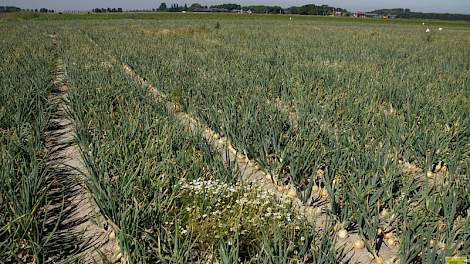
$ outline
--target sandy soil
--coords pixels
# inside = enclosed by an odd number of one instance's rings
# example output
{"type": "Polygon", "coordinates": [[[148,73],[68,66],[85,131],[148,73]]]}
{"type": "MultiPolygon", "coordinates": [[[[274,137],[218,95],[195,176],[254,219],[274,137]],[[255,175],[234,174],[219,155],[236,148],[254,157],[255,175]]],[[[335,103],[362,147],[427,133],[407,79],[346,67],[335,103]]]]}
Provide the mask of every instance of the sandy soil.
{"type": "MultiPolygon", "coordinates": [[[[91,195],[86,188],[87,174],[87,169],[81,156],[80,149],[75,140],[75,128],[72,118],[68,116],[69,109],[67,104],[69,87],[65,83],[65,69],[62,62],[58,59],[54,75],[54,90],[49,97],[49,101],[56,106],[57,110],[54,117],[51,121],[57,125],[57,129],[50,131],[47,136],[47,143],[48,151],[54,155],[50,158],[54,166],[68,172],[68,177],[72,177],[71,181],[75,183],[70,191],[74,194],[66,201],[66,205],[74,208],[73,212],[67,221],[71,223],[78,223],[71,227],[70,232],[77,234],[81,234],[82,238],[83,244],[79,245],[82,249],[80,255],[85,263],[98,263],[105,262],[102,257],[111,260],[115,251],[116,243],[108,239],[110,231],[111,232],[110,228],[105,229],[102,227],[107,226],[104,218],[100,215],[91,195]]],[[[57,35],[52,35],[53,42],[57,46],[58,44],[57,35]]]]}

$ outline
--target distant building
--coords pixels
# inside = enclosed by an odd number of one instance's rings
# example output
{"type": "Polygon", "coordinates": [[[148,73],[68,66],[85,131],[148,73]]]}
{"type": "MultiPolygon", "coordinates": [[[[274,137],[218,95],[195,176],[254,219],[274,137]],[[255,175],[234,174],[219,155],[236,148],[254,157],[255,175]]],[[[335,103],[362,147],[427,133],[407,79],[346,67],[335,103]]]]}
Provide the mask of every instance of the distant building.
{"type": "Polygon", "coordinates": [[[334,16],[343,16],[346,14],[343,12],[339,11],[335,11],[334,14],[334,16]]]}
{"type": "Polygon", "coordinates": [[[250,10],[236,9],[231,10],[232,13],[245,14],[250,14],[254,13],[250,10]]]}
{"type": "Polygon", "coordinates": [[[365,17],[365,13],[361,11],[357,11],[355,12],[354,13],[353,11],[352,16],[358,18],[365,17]]]}

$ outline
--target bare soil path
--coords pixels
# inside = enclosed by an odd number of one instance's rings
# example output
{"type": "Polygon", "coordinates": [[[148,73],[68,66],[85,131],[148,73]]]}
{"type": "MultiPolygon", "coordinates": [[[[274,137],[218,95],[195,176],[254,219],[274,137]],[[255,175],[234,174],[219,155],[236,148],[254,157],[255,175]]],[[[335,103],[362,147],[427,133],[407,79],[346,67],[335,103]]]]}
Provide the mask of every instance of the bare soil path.
{"type": "MultiPolygon", "coordinates": [[[[97,263],[106,262],[112,258],[115,246],[115,242],[108,239],[110,231],[103,228],[105,222],[96,207],[92,197],[88,191],[86,186],[87,176],[87,170],[81,155],[80,148],[75,139],[75,128],[68,105],[68,96],[69,88],[65,81],[65,69],[61,60],[57,59],[54,75],[54,88],[49,97],[49,102],[55,109],[55,113],[51,121],[53,129],[46,134],[47,148],[49,159],[49,163],[58,170],[62,171],[68,178],[67,180],[70,184],[65,202],[66,207],[71,208],[72,212],[66,222],[70,224],[70,232],[81,237],[82,244],[78,246],[81,260],[86,263],[97,263]]],[[[58,47],[57,35],[51,35],[54,45],[58,47]]]]}

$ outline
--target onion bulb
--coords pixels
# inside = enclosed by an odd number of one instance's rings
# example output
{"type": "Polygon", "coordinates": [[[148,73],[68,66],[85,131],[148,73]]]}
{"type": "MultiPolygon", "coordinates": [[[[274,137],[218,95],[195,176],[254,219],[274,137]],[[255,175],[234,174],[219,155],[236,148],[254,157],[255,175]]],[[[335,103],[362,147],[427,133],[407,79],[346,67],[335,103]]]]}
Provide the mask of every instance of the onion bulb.
{"type": "Polygon", "coordinates": [[[378,228],[377,232],[377,236],[378,234],[379,236],[383,234],[383,232],[382,228],[378,228]]]}
{"type": "Polygon", "coordinates": [[[108,236],[108,239],[111,240],[111,241],[116,239],[115,232],[113,231],[111,231],[108,236]]]}
{"type": "Polygon", "coordinates": [[[388,218],[390,215],[390,211],[388,209],[384,209],[380,212],[380,216],[383,218],[388,218]]]}
{"type": "Polygon", "coordinates": [[[340,230],[339,230],[337,234],[340,239],[346,239],[348,236],[348,234],[347,230],[343,229],[342,229],[340,230]]]}
{"type": "Polygon", "coordinates": [[[387,239],[392,238],[394,236],[393,232],[389,232],[384,234],[384,238],[387,239]]]}
{"type": "Polygon", "coordinates": [[[112,263],[116,263],[120,261],[122,257],[122,255],[120,252],[118,253],[114,256],[113,255],[112,262],[112,263]]]}
{"type": "Polygon", "coordinates": [[[319,186],[315,185],[312,187],[312,193],[318,193],[320,189],[319,186]]]}
{"type": "Polygon", "coordinates": [[[446,173],[448,170],[448,166],[449,165],[445,164],[441,167],[441,170],[439,170],[443,173],[446,173]]]}
{"type": "Polygon", "coordinates": [[[289,188],[288,193],[287,191],[287,196],[292,199],[296,198],[297,194],[296,190],[293,188],[289,188]]]}
{"type": "Polygon", "coordinates": [[[375,263],[378,264],[384,264],[384,262],[382,258],[380,257],[376,257],[375,259],[375,263]]]}
{"type": "Polygon", "coordinates": [[[356,249],[363,249],[365,246],[364,242],[360,239],[357,239],[353,241],[353,247],[356,249]]]}
{"type": "Polygon", "coordinates": [[[442,251],[444,251],[446,247],[446,244],[443,242],[439,242],[438,245],[439,245],[439,249],[442,251]]]}
{"type": "Polygon", "coordinates": [[[335,232],[340,231],[338,230],[344,229],[343,226],[343,224],[339,222],[338,222],[334,225],[333,229],[335,232]]]}
{"type": "Polygon", "coordinates": [[[396,245],[396,241],[394,237],[391,237],[386,240],[388,246],[394,246],[396,245]]]}

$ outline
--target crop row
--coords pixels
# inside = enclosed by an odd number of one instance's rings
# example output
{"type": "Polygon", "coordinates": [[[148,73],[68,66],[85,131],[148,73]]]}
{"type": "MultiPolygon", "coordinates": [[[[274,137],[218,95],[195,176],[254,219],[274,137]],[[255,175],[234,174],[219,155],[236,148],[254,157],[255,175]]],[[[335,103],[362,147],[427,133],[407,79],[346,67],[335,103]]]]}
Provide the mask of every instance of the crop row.
{"type": "Polygon", "coordinates": [[[70,100],[78,138],[90,178],[89,188],[100,211],[113,229],[118,246],[117,257],[135,263],[211,261],[217,260],[223,263],[232,263],[239,259],[252,262],[275,261],[291,261],[303,259],[315,259],[322,262],[334,261],[342,256],[337,254],[327,228],[320,234],[311,226],[305,224],[301,217],[292,212],[289,203],[281,203],[272,195],[260,189],[237,184],[239,176],[236,170],[223,162],[209,143],[183,126],[166,110],[165,105],[154,100],[149,91],[125,71],[120,64],[114,63],[88,40],[85,35],[73,30],[64,30],[64,55],[68,81],[71,87],[70,100]]]}
{"type": "Polygon", "coordinates": [[[376,252],[385,234],[376,231],[392,232],[398,237],[401,261],[437,261],[448,255],[469,253],[469,245],[464,243],[468,237],[468,136],[468,79],[465,74],[469,63],[463,59],[469,50],[461,46],[468,35],[436,35],[430,40],[424,37],[416,27],[367,29],[341,25],[299,28],[312,34],[302,34],[301,30],[280,24],[276,31],[261,22],[241,29],[229,24],[230,30],[215,30],[203,24],[194,26],[178,25],[130,24],[118,33],[107,25],[86,31],[99,43],[135,69],[212,128],[230,139],[236,147],[261,164],[268,170],[281,176],[281,180],[296,186],[300,198],[307,202],[316,186],[326,189],[331,202],[330,212],[345,229],[359,231],[371,253],[376,252]],[[428,171],[437,160],[449,163],[449,171],[438,174],[445,179],[440,186],[429,186],[425,177],[420,184],[415,184],[416,178],[400,168],[400,163],[412,163],[428,171]],[[291,126],[289,115],[271,103],[279,99],[295,109],[299,117],[299,127],[291,126]],[[416,219],[426,219],[424,224],[416,219]]]}
{"type": "Polygon", "coordinates": [[[0,46],[0,143],[0,263],[41,263],[66,259],[76,253],[81,242],[79,235],[69,231],[74,224],[66,219],[75,211],[73,207],[66,206],[66,202],[71,196],[70,189],[75,185],[68,177],[69,171],[57,165],[60,159],[54,156],[56,149],[61,147],[50,140],[49,134],[57,128],[58,124],[54,120],[59,116],[57,105],[50,98],[50,94],[54,92],[53,77],[56,55],[52,40],[46,30],[26,22],[21,27],[9,25],[1,28],[2,42],[0,46]],[[36,34],[28,34],[32,30],[36,34]]]}
{"type": "MultiPolygon", "coordinates": [[[[277,186],[277,175],[273,175],[261,169],[258,163],[251,160],[245,155],[239,153],[227,139],[206,126],[189,114],[181,111],[181,106],[173,101],[169,100],[168,96],[164,94],[134,71],[130,66],[117,60],[115,56],[111,54],[98,45],[94,40],[88,37],[91,43],[108,56],[111,62],[121,64],[126,73],[148,89],[158,102],[165,104],[169,113],[175,117],[179,123],[193,131],[201,134],[204,139],[209,141],[213,148],[217,151],[214,155],[221,154],[226,164],[233,164],[241,173],[239,181],[244,184],[253,184],[263,189],[279,199],[288,199],[292,206],[292,210],[305,217],[307,223],[324,230],[329,230],[330,223],[328,218],[322,215],[322,205],[325,202],[314,193],[310,199],[315,200],[315,205],[305,206],[297,197],[295,188],[291,187],[285,188],[282,184],[277,186]]],[[[343,235],[339,235],[342,240],[336,243],[335,248],[340,252],[346,252],[345,256],[338,255],[344,260],[349,260],[355,262],[366,262],[370,255],[364,249],[362,239],[355,235],[348,237],[343,235]],[[352,250],[353,246],[357,250],[352,250]]],[[[380,251],[381,258],[394,259],[395,254],[393,250],[380,251]]],[[[333,231],[336,230],[339,234],[346,231],[337,229],[340,226],[336,225],[333,231]]],[[[323,189],[320,193],[320,197],[327,191],[323,189]]],[[[331,242],[335,243],[333,238],[331,242]]]]}

